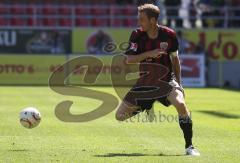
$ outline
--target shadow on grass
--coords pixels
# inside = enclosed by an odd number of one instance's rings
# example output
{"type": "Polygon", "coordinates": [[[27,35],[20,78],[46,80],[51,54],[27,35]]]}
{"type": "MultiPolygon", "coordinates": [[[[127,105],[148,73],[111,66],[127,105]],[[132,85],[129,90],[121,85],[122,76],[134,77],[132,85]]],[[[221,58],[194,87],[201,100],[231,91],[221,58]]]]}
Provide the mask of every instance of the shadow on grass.
{"type": "Polygon", "coordinates": [[[220,88],[220,89],[228,91],[240,93],[240,89],[233,88],[227,87],[222,87],[224,88],[220,88]]]}
{"type": "Polygon", "coordinates": [[[225,113],[214,111],[210,111],[204,110],[206,111],[198,111],[198,112],[211,115],[214,116],[222,118],[235,119],[240,119],[240,115],[231,114],[227,113],[225,113]]]}
{"type": "Polygon", "coordinates": [[[169,154],[171,155],[165,154],[161,154],[163,153],[157,154],[150,154],[134,153],[107,153],[109,154],[97,155],[93,155],[96,157],[132,157],[147,156],[186,156],[184,155],[173,155],[169,154]]]}

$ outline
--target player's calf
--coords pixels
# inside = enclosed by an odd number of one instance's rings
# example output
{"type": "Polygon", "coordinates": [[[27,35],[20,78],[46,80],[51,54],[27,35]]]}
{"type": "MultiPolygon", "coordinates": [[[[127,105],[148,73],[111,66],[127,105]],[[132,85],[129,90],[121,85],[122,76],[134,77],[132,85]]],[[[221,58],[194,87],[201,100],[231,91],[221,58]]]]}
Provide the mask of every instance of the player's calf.
{"type": "Polygon", "coordinates": [[[127,104],[124,102],[122,102],[119,106],[116,112],[115,116],[116,120],[121,121],[123,121],[137,114],[138,112],[138,107],[131,104],[127,104]]]}

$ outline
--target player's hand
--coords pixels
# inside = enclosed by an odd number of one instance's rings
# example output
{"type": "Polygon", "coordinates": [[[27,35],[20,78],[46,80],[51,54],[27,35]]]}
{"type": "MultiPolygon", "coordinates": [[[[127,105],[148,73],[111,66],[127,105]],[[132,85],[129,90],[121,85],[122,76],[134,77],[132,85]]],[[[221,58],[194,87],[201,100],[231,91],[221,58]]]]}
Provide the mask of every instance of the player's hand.
{"type": "Polygon", "coordinates": [[[164,55],[168,54],[166,52],[159,49],[155,49],[153,50],[152,50],[148,53],[150,53],[149,56],[150,57],[155,58],[159,58],[163,55],[164,55]]]}

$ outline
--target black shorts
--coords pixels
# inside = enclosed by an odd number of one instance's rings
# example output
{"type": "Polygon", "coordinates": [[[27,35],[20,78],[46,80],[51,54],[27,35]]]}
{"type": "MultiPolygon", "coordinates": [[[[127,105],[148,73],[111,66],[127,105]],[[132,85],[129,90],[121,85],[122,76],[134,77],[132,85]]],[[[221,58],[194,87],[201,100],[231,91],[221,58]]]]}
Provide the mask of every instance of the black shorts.
{"type": "Polygon", "coordinates": [[[137,87],[135,86],[127,93],[123,100],[126,104],[130,104],[129,103],[135,106],[138,106],[139,108],[138,112],[139,111],[149,110],[151,109],[154,102],[157,101],[161,103],[163,105],[167,107],[171,105],[170,101],[167,98],[169,94],[172,90],[174,88],[178,89],[182,91],[182,89],[179,85],[175,80],[171,80],[173,81],[169,82],[169,86],[168,90],[164,93],[166,94],[158,98],[152,98],[151,96],[151,92],[148,97],[149,98],[143,98],[137,99],[135,95],[131,93],[133,92],[132,91],[138,92],[139,91],[144,92],[156,90],[156,87],[150,86],[151,87],[139,86],[137,87]]]}

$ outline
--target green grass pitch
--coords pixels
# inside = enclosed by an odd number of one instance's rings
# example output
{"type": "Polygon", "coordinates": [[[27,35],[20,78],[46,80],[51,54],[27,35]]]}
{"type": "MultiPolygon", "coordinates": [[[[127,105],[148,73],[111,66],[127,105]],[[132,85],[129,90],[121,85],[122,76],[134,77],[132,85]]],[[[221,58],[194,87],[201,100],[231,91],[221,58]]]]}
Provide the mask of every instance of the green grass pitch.
{"type": "MultiPolygon", "coordinates": [[[[151,162],[227,162],[235,163],[240,161],[240,92],[236,91],[210,88],[198,89],[186,89],[186,102],[191,111],[194,124],[194,136],[193,141],[195,145],[201,153],[201,157],[190,157],[184,155],[184,142],[182,133],[176,121],[159,121],[151,123],[143,121],[144,114],[142,114],[139,121],[135,120],[126,122],[119,122],[115,120],[114,111],[105,116],[90,122],[82,123],[69,123],[63,122],[57,119],[54,113],[54,109],[57,104],[63,100],[72,100],[74,103],[71,111],[76,114],[87,112],[96,108],[100,103],[100,101],[79,97],[64,96],[56,93],[47,87],[0,87],[1,96],[0,101],[0,162],[35,162],[108,162],[142,162],[146,163],[151,162]],[[25,129],[20,125],[18,115],[20,110],[29,106],[34,106],[38,108],[42,115],[42,120],[39,126],[33,129],[25,129]]],[[[172,107],[166,108],[155,102],[155,112],[170,116],[175,116],[177,111],[172,107]]],[[[111,87],[97,87],[96,89],[115,94],[111,87]]]]}

